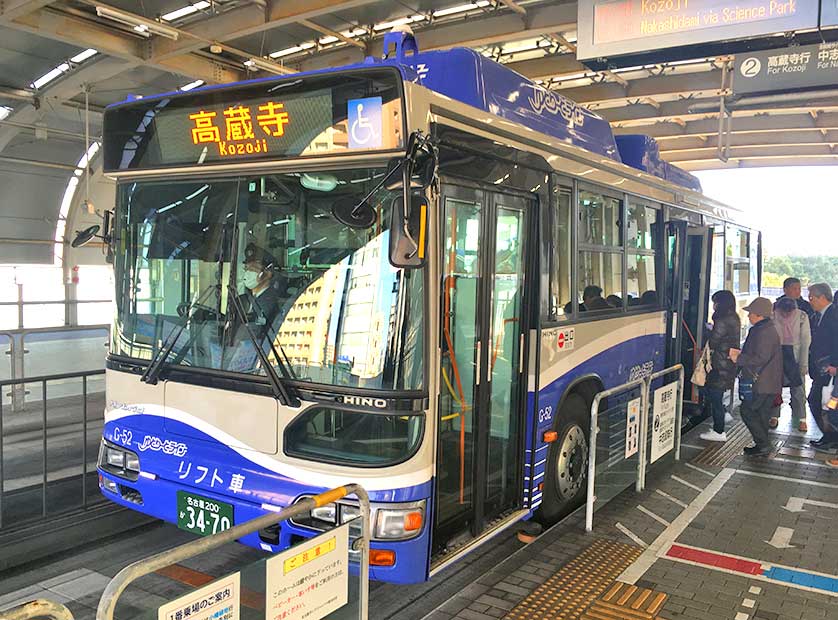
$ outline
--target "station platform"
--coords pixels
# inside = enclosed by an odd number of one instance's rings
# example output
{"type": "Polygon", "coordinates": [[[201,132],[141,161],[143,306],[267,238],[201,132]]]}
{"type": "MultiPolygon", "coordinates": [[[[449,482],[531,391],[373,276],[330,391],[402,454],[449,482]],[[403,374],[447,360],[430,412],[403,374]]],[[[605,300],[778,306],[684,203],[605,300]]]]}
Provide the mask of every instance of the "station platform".
{"type": "MultiPolygon", "coordinates": [[[[729,429],[727,444],[707,444],[698,438],[707,423],[690,431],[683,439],[681,462],[651,469],[644,493],[627,490],[596,512],[593,532],[584,532],[584,508],[525,545],[513,534],[504,534],[423,584],[406,586],[371,583],[369,617],[376,620],[483,620],[503,617],[512,620],[645,620],[678,618],[708,620],[814,620],[838,616],[838,472],[823,464],[824,456],[807,447],[811,437],[782,423],[774,432],[776,450],[772,458],[745,458],[741,453],[750,436],[738,416],[729,429]]],[[[0,575],[0,610],[40,597],[66,604],[77,620],[93,620],[100,594],[111,577],[129,563],[191,540],[192,536],[169,525],[153,524],[131,533],[0,575]]],[[[126,593],[116,618],[155,617],[152,610],[186,591],[265,556],[258,551],[232,544],[210,557],[203,556],[138,580],[126,593]]],[[[257,609],[261,601],[256,596],[249,602],[245,590],[242,604],[257,609]]]]}

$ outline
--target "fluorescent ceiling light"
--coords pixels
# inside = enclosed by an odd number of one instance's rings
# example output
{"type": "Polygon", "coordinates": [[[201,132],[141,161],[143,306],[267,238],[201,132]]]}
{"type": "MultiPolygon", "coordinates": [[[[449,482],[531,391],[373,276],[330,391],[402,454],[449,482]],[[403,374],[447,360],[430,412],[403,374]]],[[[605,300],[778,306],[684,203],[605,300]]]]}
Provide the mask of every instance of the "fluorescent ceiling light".
{"type": "Polygon", "coordinates": [[[316,45],[312,42],[306,42],[298,45],[283,49],[269,54],[270,58],[278,58],[282,57],[310,49],[316,45]]]}
{"type": "Polygon", "coordinates": [[[423,15],[413,15],[402,18],[377,24],[373,26],[373,30],[378,31],[390,29],[397,26],[409,24],[425,20],[427,18],[423,15]]]}
{"type": "Polygon", "coordinates": [[[263,58],[253,57],[244,62],[245,66],[252,69],[254,68],[281,75],[286,75],[294,72],[276,63],[271,62],[263,58]]]}
{"type": "Polygon", "coordinates": [[[206,83],[202,80],[196,80],[189,83],[179,88],[179,90],[184,91],[188,91],[203,85],[206,83]]]}
{"type": "Polygon", "coordinates": [[[433,14],[434,17],[443,17],[457,14],[484,7],[489,6],[490,2],[487,0],[478,0],[478,1],[451,7],[434,11],[433,14]]]}
{"type": "Polygon", "coordinates": [[[60,76],[71,68],[68,63],[62,63],[34,81],[31,85],[33,88],[38,89],[60,76]]]}
{"type": "Polygon", "coordinates": [[[5,106],[0,106],[0,120],[2,120],[8,117],[12,112],[12,108],[5,106]]]}
{"type": "Polygon", "coordinates": [[[125,25],[131,26],[135,31],[144,36],[157,35],[177,41],[179,33],[177,29],[137,15],[109,7],[101,6],[96,6],[97,15],[125,25]]]}
{"type": "Polygon", "coordinates": [[[192,14],[209,7],[211,4],[207,1],[201,1],[199,2],[195,2],[181,8],[162,15],[161,18],[166,21],[173,21],[192,14]]]}
{"type": "Polygon", "coordinates": [[[79,64],[90,58],[99,52],[95,49],[90,48],[83,51],[70,58],[70,61],[73,63],[79,64]]]}

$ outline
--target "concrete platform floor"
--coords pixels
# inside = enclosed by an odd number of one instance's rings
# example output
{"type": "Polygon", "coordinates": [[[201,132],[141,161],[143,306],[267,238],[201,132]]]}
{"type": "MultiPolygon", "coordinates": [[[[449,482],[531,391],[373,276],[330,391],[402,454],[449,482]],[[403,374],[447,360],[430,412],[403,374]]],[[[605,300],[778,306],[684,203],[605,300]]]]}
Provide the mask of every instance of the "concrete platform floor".
{"type": "MultiPolygon", "coordinates": [[[[568,577],[568,564],[586,553],[598,541],[636,551],[617,580],[667,596],[651,618],[721,620],[815,620],[838,617],[838,472],[823,465],[824,457],[807,448],[808,440],[819,435],[814,429],[807,436],[791,428],[787,409],[776,432],[777,452],[773,458],[744,458],[740,452],[747,439],[738,419],[731,430],[731,444],[725,452],[698,439],[706,424],[685,435],[681,463],[665,459],[651,468],[644,493],[628,489],[596,513],[593,533],[584,532],[584,514],[581,510],[540,536],[532,545],[522,545],[513,534],[502,535],[425,584],[410,586],[371,584],[369,617],[375,620],[485,620],[491,618],[598,618],[585,606],[573,608],[574,592],[561,590],[560,582],[568,577]],[[550,585],[558,597],[547,615],[521,614],[521,601],[532,601],[550,585]]],[[[128,563],[193,539],[190,535],[166,524],[156,524],[122,537],[0,575],[0,610],[39,596],[67,604],[78,620],[94,619],[97,601],[108,580],[128,563]]],[[[180,573],[148,575],[129,589],[117,611],[117,618],[156,618],[156,607],[192,589],[189,575],[223,575],[265,558],[263,553],[233,544],[211,555],[184,562],[180,573]]]]}

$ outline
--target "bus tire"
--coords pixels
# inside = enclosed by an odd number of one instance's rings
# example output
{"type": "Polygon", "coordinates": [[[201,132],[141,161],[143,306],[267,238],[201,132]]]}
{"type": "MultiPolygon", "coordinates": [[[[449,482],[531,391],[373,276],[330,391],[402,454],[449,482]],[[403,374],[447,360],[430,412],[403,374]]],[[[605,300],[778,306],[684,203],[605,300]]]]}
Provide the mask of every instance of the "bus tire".
{"type": "Polygon", "coordinates": [[[558,435],[557,440],[551,444],[546,465],[545,482],[542,494],[542,502],[535,517],[545,525],[550,525],[559,521],[584,503],[587,490],[589,448],[589,407],[584,397],[577,392],[568,396],[554,424],[554,429],[558,435]]]}

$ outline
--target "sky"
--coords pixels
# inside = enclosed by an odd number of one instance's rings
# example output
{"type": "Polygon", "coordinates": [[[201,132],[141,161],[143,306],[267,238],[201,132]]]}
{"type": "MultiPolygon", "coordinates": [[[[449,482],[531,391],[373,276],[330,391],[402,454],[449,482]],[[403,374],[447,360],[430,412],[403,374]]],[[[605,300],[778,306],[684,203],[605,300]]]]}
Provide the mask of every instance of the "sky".
{"type": "Polygon", "coordinates": [[[815,167],[783,167],[713,170],[694,172],[701,180],[704,194],[746,212],[749,221],[763,232],[764,245],[768,256],[793,255],[802,256],[825,255],[838,257],[838,166],[819,166],[815,167]]]}

